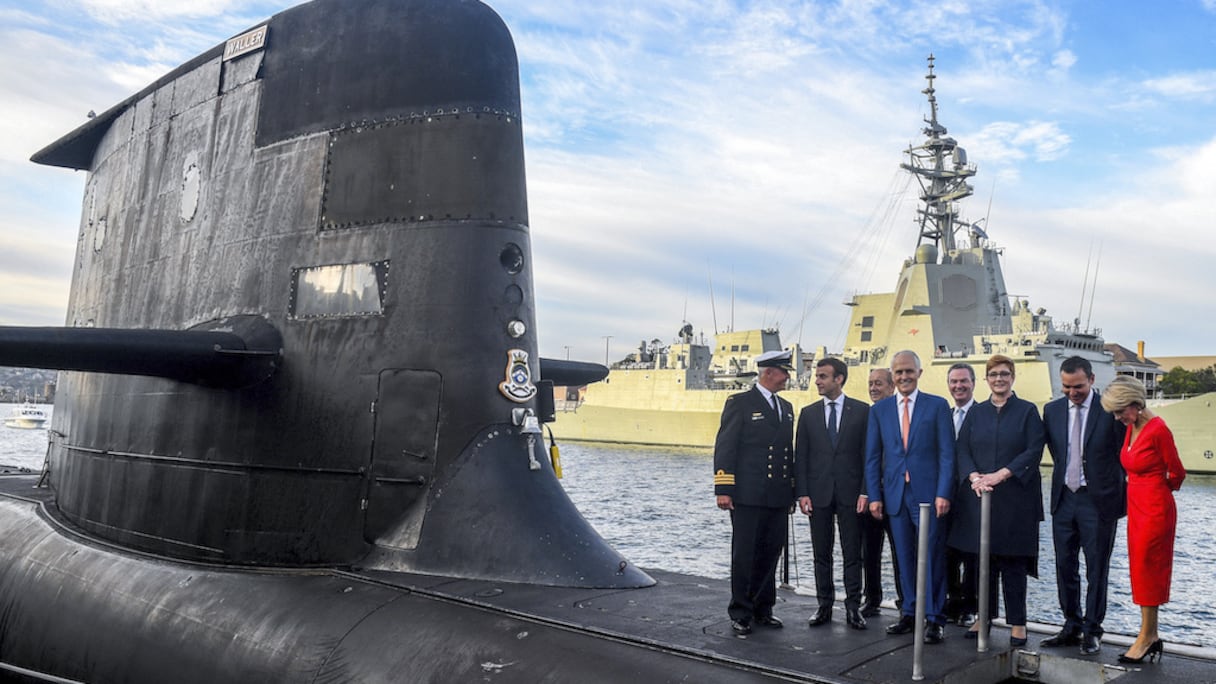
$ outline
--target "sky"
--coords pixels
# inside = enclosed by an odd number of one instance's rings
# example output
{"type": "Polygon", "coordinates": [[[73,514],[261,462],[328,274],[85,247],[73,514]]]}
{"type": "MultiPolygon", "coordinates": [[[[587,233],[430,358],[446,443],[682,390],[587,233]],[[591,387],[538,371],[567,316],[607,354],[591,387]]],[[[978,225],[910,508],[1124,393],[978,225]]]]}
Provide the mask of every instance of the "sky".
{"type": "MultiPolygon", "coordinates": [[[[719,330],[778,327],[784,342],[841,351],[853,294],[892,291],[901,265],[916,246],[917,187],[899,167],[908,146],[922,141],[927,57],[934,54],[939,118],[979,170],[961,217],[986,220],[987,235],[1003,248],[1008,290],[1065,323],[1075,320],[1132,349],[1144,339],[1148,355],[1216,355],[1216,42],[1216,0],[1090,0],[859,0],[752,2],[741,0],[490,0],[513,34],[519,58],[538,330],[542,356],[599,361],[620,359],[644,340],[672,341],[685,320],[708,337],[719,330]]],[[[189,59],[294,3],[245,0],[0,0],[0,325],[63,325],[86,174],[29,163],[31,155],[189,59]]]]}

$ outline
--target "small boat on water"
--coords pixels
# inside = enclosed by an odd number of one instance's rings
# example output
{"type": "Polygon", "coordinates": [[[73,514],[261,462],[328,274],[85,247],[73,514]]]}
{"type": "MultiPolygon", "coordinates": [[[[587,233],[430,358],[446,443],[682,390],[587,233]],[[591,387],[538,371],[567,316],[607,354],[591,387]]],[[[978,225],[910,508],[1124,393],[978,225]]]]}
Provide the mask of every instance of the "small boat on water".
{"type": "Polygon", "coordinates": [[[14,407],[10,415],[4,419],[5,427],[17,429],[42,429],[48,419],[46,412],[41,408],[32,404],[26,403],[14,407]]]}

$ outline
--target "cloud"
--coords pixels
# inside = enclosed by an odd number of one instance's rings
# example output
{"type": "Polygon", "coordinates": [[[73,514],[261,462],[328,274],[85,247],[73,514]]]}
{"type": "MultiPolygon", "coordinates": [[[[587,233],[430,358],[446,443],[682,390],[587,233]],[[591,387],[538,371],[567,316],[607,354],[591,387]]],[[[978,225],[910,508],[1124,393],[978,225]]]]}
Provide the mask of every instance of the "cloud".
{"type": "Polygon", "coordinates": [[[1039,162],[1054,161],[1067,154],[1071,141],[1070,136],[1061,130],[1057,123],[1032,120],[1024,123],[1008,122],[995,122],[987,125],[970,139],[971,159],[980,159],[1000,165],[1007,165],[1029,159],[1039,162]]]}
{"type": "Polygon", "coordinates": [[[228,12],[231,8],[243,4],[233,0],[79,0],[80,8],[94,18],[106,24],[115,25],[133,20],[160,23],[178,19],[219,16],[228,12]]]}
{"type": "Polygon", "coordinates": [[[1216,98],[1216,70],[1169,75],[1161,78],[1149,79],[1143,82],[1144,89],[1161,95],[1168,98],[1179,99],[1189,99],[1210,102],[1216,98]]]}
{"type": "Polygon", "coordinates": [[[1023,208],[1013,204],[1001,208],[1002,224],[1011,228],[1002,240],[1009,245],[1005,264],[1007,283],[1020,294],[1032,294],[1032,305],[1044,306],[1064,320],[1072,320],[1079,309],[1088,320],[1089,302],[1080,300],[1089,253],[1101,251],[1100,265],[1095,259],[1098,286],[1093,298],[1093,325],[1103,328],[1108,341],[1127,343],[1147,338],[1155,354],[1183,354],[1196,349],[1194,342],[1216,334],[1216,321],[1201,313],[1209,310],[1211,264],[1216,261],[1216,245],[1210,238],[1210,227],[1216,224],[1216,205],[1211,200],[1211,188],[1216,186],[1216,137],[1197,146],[1156,150],[1154,165],[1140,165],[1135,176],[1127,176],[1104,190],[1069,206],[1054,208],[1023,208]]]}
{"type": "Polygon", "coordinates": [[[0,114],[0,138],[6,141],[0,148],[0,160],[25,162],[36,151],[87,120],[88,110],[102,111],[119,98],[121,91],[114,83],[96,77],[95,55],[72,42],[33,31],[19,29],[10,31],[0,31],[0,91],[5,95],[5,106],[0,114]],[[55,55],[57,59],[46,59],[44,55],[55,55]]]}
{"type": "Polygon", "coordinates": [[[1053,55],[1051,63],[1057,72],[1066,72],[1077,63],[1077,56],[1070,50],[1065,49],[1057,52],[1053,55]]]}

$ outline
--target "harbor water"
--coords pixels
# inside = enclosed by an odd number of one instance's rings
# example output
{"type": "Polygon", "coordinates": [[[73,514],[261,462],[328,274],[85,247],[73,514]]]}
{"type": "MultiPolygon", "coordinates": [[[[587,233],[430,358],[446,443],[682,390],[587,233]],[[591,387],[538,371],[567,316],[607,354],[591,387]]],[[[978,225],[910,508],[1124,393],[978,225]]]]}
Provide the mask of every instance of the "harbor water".
{"type": "MultiPolygon", "coordinates": [[[[560,444],[564,476],[561,482],[584,516],[611,544],[636,566],[722,579],[729,576],[730,523],[727,514],[715,508],[712,490],[712,460],[708,451],[575,443],[560,444]]],[[[1191,475],[1177,494],[1178,522],[1171,602],[1161,608],[1161,636],[1168,642],[1216,648],[1216,630],[1209,629],[1216,619],[1216,582],[1210,570],[1216,559],[1216,538],[1209,527],[1216,518],[1216,476],[1191,475]]],[[[1139,609],[1131,601],[1124,524],[1121,520],[1112,561],[1108,614],[1104,626],[1109,633],[1134,634],[1139,626],[1139,609]]],[[[1028,580],[1028,614],[1032,622],[1061,624],[1063,620],[1058,607],[1049,518],[1040,525],[1039,577],[1028,580]]],[[[0,464],[40,470],[46,454],[47,430],[22,430],[0,427],[0,464]]],[[[814,594],[811,544],[805,515],[793,515],[791,528],[790,581],[800,593],[814,594]]],[[[884,560],[884,600],[895,597],[888,558],[884,560]]],[[[810,616],[783,614],[783,618],[796,623],[810,616]]],[[[835,575],[840,593],[841,574],[838,561],[835,575]]],[[[1044,497],[1051,475],[1044,470],[1044,497]]],[[[722,596],[724,614],[728,596],[722,596]]]]}

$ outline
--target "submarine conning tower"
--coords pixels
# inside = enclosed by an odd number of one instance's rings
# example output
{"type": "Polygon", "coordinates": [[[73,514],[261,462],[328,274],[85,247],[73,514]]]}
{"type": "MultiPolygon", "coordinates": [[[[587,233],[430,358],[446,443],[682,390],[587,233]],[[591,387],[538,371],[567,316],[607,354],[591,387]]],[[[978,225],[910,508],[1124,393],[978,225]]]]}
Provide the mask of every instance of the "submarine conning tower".
{"type": "Polygon", "coordinates": [[[194,59],[35,155],[36,163],[88,170],[66,329],[256,336],[257,374],[229,383],[192,382],[167,372],[140,374],[74,365],[60,375],[47,466],[59,516],[97,538],[170,558],[246,566],[346,566],[567,586],[628,587],[654,583],[604,542],[575,509],[555,477],[535,421],[540,391],[517,60],[509,31],[493,10],[473,0],[316,0],[278,15],[194,59]]]}

